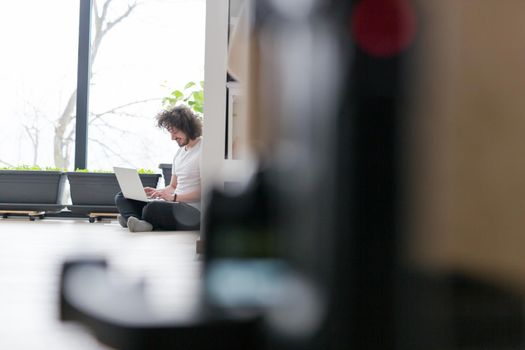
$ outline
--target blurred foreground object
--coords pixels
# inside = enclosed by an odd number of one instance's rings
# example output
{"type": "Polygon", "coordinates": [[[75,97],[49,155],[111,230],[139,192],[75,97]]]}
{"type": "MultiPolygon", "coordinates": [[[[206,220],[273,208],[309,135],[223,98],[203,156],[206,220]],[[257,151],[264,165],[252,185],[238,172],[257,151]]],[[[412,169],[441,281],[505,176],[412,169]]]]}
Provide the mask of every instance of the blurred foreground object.
{"type": "MultiPolygon", "coordinates": [[[[287,1],[263,0],[248,2],[246,30],[238,74],[247,90],[248,143],[257,165],[252,176],[233,188],[224,182],[210,193],[204,228],[205,265],[203,298],[197,319],[159,329],[175,342],[181,329],[193,329],[200,336],[226,325],[225,347],[246,344],[271,350],[372,349],[523,349],[523,291],[525,261],[521,249],[523,195],[521,182],[525,171],[525,161],[519,157],[523,144],[525,99],[519,97],[525,78],[520,62],[525,58],[525,36],[519,29],[525,8],[519,1],[501,5],[492,1],[424,0],[287,1]],[[235,329],[243,336],[241,343],[234,343],[235,329]]],[[[132,338],[158,321],[145,318],[141,329],[126,328],[122,338],[132,338]]],[[[95,332],[130,324],[120,313],[95,332]]],[[[85,320],[93,305],[81,302],[75,319],[85,320]]],[[[68,293],[81,293],[65,287],[64,300],[82,300],[88,296],[68,298],[68,293]]],[[[143,304],[135,301],[132,306],[139,311],[143,304]]]]}

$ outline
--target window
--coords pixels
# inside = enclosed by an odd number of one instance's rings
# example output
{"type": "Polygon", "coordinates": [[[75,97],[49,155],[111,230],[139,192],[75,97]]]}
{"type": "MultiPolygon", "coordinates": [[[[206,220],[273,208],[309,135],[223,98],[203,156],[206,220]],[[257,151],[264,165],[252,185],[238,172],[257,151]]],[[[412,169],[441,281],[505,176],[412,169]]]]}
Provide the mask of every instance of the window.
{"type": "Polygon", "coordinates": [[[19,0],[0,3],[0,43],[2,51],[0,62],[0,123],[0,166],[14,166],[22,164],[37,164],[41,166],[52,166],[67,167],[71,164],[73,144],[66,140],[74,139],[74,122],[60,124],[60,119],[68,121],[74,118],[75,108],[66,108],[76,88],[78,37],[78,21],[79,5],[78,1],[62,0],[19,0]]]}
{"type": "Polygon", "coordinates": [[[175,89],[182,89],[189,81],[203,81],[204,71],[205,16],[205,0],[146,1],[138,3],[130,0],[111,0],[107,10],[106,18],[102,19],[104,1],[93,1],[96,7],[92,16],[93,59],[90,92],[88,146],[88,169],[110,169],[115,165],[121,165],[154,169],[161,163],[170,163],[177,147],[168,134],[156,129],[154,117],[162,108],[162,99],[175,89]],[[101,29],[107,28],[107,22],[117,23],[97,42],[97,19],[101,29]]]}
{"type": "MultiPolygon", "coordinates": [[[[125,165],[155,169],[159,163],[170,163],[176,146],[167,135],[154,127],[154,117],[163,106],[162,99],[176,89],[183,89],[189,81],[200,82],[204,75],[205,0],[93,0],[92,24],[91,28],[92,52],[89,105],[88,148],[88,169],[110,169],[114,165],[125,165]]],[[[74,169],[74,159],[79,13],[79,1],[63,0],[20,0],[0,5],[0,21],[2,56],[0,63],[0,167],[24,164],[59,167],[70,170],[74,169]]]]}

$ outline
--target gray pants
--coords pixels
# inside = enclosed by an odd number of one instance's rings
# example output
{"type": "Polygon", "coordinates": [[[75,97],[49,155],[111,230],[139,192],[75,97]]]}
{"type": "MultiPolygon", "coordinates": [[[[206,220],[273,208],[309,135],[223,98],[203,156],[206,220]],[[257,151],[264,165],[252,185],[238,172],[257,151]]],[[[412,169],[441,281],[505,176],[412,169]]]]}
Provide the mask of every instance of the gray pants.
{"type": "Polygon", "coordinates": [[[127,199],[119,192],[115,197],[115,201],[117,208],[122,216],[127,220],[128,217],[133,216],[146,221],[153,225],[154,230],[196,230],[200,228],[200,211],[193,207],[185,203],[176,202],[160,201],[144,202],[127,199]]]}

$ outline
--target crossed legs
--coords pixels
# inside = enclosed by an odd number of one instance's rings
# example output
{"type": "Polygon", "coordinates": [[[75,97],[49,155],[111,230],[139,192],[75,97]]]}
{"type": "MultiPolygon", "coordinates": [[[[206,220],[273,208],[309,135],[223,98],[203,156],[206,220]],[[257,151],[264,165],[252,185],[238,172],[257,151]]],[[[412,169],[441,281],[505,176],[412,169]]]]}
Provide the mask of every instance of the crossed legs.
{"type": "Polygon", "coordinates": [[[197,230],[200,226],[200,211],[193,207],[185,203],[160,201],[144,202],[126,199],[120,192],[115,197],[116,206],[123,218],[127,221],[131,216],[147,222],[151,224],[154,230],[197,230]]]}

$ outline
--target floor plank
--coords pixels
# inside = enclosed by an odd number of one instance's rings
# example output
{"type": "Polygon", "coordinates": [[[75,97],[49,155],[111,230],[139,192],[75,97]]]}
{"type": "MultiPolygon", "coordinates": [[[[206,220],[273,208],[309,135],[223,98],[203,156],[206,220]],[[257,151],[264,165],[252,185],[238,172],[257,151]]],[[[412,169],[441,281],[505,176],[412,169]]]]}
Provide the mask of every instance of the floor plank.
{"type": "Polygon", "coordinates": [[[198,300],[201,283],[201,261],[195,252],[195,243],[198,237],[198,232],[165,232],[131,233],[120,227],[115,220],[90,223],[86,220],[62,219],[47,219],[30,222],[25,218],[0,219],[0,349],[37,349],[45,347],[55,349],[106,349],[78,325],[60,322],[57,317],[58,284],[61,265],[66,258],[82,255],[99,255],[108,259],[110,266],[133,279],[145,278],[147,294],[153,306],[161,315],[182,315],[192,312],[198,300]]]}

